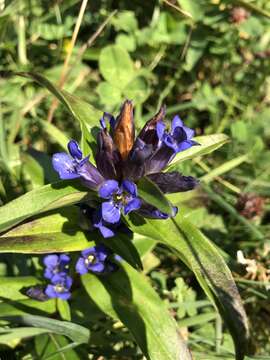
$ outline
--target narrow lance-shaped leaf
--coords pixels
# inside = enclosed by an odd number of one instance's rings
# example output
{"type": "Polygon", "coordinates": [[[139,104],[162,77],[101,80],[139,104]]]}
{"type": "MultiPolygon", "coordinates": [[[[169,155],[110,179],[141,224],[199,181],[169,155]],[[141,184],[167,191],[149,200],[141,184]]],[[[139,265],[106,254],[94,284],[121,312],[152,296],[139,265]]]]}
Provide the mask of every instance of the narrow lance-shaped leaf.
{"type": "Polygon", "coordinates": [[[78,120],[80,124],[82,133],[82,149],[84,154],[87,155],[92,152],[91,144],[94,140],[91,133],[90,128],[91,127],[96,125],[103,114],[102,111],[95,108],[88,103],[71,94],[64,90],[60,90],[57,86],[53,84],[47,79],[43,76],[39,74],[31,72],[19,72],[14,74],[32,79],[37,82],[42,86],[47,88],[52,94],[56,96],[61,103],[65,105],[68,110],[76,120],[78,120]]]}
{"type": "Polygon", "coordinates": [[[73,341],[77,343],[88,343],[90,336],[90,331],[86,328],[80,325],[70,322],[62,321],[40,316],[32,315],[23,315],[19,316],[0,316],[0,319],[6,320],[12,323],[17,323],[33,327],[42,328],[54,333],[64,335],[71,339],[73,341]]]}
{"type": "Polygon", "coordinates": [[[212,152],[220,147],[229,141],[229,139],[227,135],[223,134],[214,134],[210,135],[204,136],[199,136],[192,139],[197,142],[198,142],[199,145],[195,146],[193,146],[185,151],[179,152],[171,162],[168,168],[166,169],[168,169],[177,164],[186,160],[191,159],[195,157],[204,155],[212,152]]]}
{"type": "Polygon", "coordinates": [[[182,219],[180,215],[173,219],[169,219],[162,222],[161,226],[158,226],[158,220],[150,220],[144,219],[137,215],[133,214],[129,217],[133,220],[129,222],[131,229],[135,232],[155,239],[159,242],[165,244],[171,248],[175,253],[194,273],[197,279],[207,295],[217,307],[221,313],[231,333],[235,343],[236,353],[236,359],[243,360],[246,350],[249,333],[246,315],[236,286],[230,271],[217,249],[197,228],[186,220],[182,219]]]}
{"type": "MultiPolygon", "coordinates": [[[[8,252],[11,253],[32,253],[41,254],[46,253],[65,252],[80,251],[95,245],[95,242],[103,242],[115,253],[119,255],[134,267],[142,269],[142,265],[140,257],[129,235],[121,232],[117,232],[117,236],[111,238],[105,239],[100,235],[98,229],[91,229],[83,231],[79,224],[80,220],[79,210],[75,205],[61,210],[57,213],[50,213],[20,225],[4,233],[0,237],[0,253],[8,252]]],[[[91,220],[88,219],[90,225],[91,220]]]]}
{"type": "Polygon", "coordinates": [[[93,198],[94,194],[85,190],[77,181],[61,181],[40,187],[27,193],[8,203],[0,208],[0,232],[4,231],[12,227],[28,218],[50,210],[81,202],[82,200],[86,201],[88,199],[93,198]]]}
{"type": "Polygon", "coordinates": [[[70,207],[67,209],[63,209],[58,213],[48,214],[42,217],[33,220],[18,226],[4,233],[0,237],[0,252],[21,253],[35,253],[39,254],[46,253],[58,252],[79,251],[88,247],[93,246],[96,234],[92,232],[85,232],[78,226],[78,209],[74,207],[70,207]]]}
{"type": "Polygon", "coordinates": [[[93,275],[87,274],[81,277],[84,286],[90,297],[102,311],[114,318],[119,318],[129,329],[147,359],[156,360],[192,360],[191,355],[181,337],[176,323],[169,313],[165,305],[150,285],[144,275],[136,271],[127,264],[122,264],[120,269],[116,272],[105,277],[97,277],[93,275]]]}

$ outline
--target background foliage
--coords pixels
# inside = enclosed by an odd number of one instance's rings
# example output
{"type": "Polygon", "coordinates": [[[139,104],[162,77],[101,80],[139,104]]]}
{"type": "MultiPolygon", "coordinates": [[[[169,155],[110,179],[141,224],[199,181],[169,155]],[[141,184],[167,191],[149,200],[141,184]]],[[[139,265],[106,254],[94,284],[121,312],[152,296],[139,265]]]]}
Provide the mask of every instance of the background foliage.
{"type": "MultiPolygon", "coordinates": [[[[269,70],[270,44],[270,5],[267,0],[245,1],[215,0],[156,2],[102,1],[88,2],[74,46],[73,41],[81,3],[75,0],[60,2],[26,1],[20,0],[0,3],[1,70],[40,72],[54,83],[103,111],[117,112],[121,102],[126,98],[134,99],[136,123],[139,128],[151,116],[162,103],[166,103],[168,117],[179,113],[189,126],[195,128],[197,135],[225,132],[233,140],[212,155],[176,165],[181,172],[201,178],[200,190],[178,196],[177,201],[181,211],[224,251],[244,301],[251,326],[251,358],[269,358],[269,299],[270,279],[269,202],[270,184],[269,180],[270,140],[269,122],[270,84],[269,70]],[[248,266],[244,272],[240,263],[248,266]]],[[[21,358],[81,359],[90,353],[93,359],[100,359],[100,354],[106,359],[142,359],[142,355],[132,336],[118,319],[117,312],[106,322],[101,321],[99,310],[108,313],[106,300],[95,299],[85,307],[83,299],[87,298],[87,283],[102,292],[102,285],[98,279],[84,278],[86,291],[74,296],[71,308],[60,302],[56,304],[51,301],[37,305],[18,291],[23,286],[30,286],[42,272],[40,257],[36,255],[2,254],[0,258],[0,311],[11,316],[23,313],[26,305],[34,316],[56,313],[56,306],[62,320],[72,320],[74,328],[60,328],[58,323],[41,324],[40,328],[16,328],[7,333],[1,327],[1,356],[21,358]],[[92,329],[90,344],[77,345],[76,326],[84,326],[80,343],[87,343],[87,327],[92,329]],[[19,300],[21,305],[18,309],[15,300],[19,300]],[[9,281],[9,295],[5,279],[9,281]]],[[[58,179],[50,165],[50,155],[65,146],[69,138],[80,139],[80,128],[65,108],[57,103],[47,91],[25,78],[0,79],[0,200],[2,205],[33,189],[58,179]]],[[[141,249],[144,271],[163,300],[162,306],[169,310],[179,324],[182,334],[198,359],[232,359],[234,352],[232,340],[216,311],[202,291],[193,274],[161,245],[151,243],[148,249],[141,249]]],[[[64,212],[50,215],[53,232],[58,234],[67,216],[64,212]]],[[[77,245],[86,242],[84,233],[77,233],[77,245]]],[[[4,240],[17,237],[11,231],[2,235],[4,240]]],[[[33,318],[24,320],[23,324],[33,323],[33,318]]],[[[46,250],[48,234],[42,244],[46,250]]],[[[2,241],[1,252],[7,251],[2,241]]],[[[65,239],[70,246],[72,239],[65,239]]],[[[113,278],[109,285],[113,288],[113,278]]]]}

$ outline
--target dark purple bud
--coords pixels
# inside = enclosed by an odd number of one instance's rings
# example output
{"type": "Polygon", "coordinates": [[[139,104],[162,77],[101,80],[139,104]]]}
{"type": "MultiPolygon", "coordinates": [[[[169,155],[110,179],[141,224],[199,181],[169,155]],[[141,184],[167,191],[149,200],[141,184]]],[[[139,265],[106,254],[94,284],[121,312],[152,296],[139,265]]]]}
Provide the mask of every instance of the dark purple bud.
{"type": "Polygon", "coordinates": [[[175,153],[173,149],[164,145],[162,145],[151,157],[146,160],[145,165],[145,175],[156,173],[161,171],[168,165],[175,155],[175,153]]]}
{"type": "Polygon", "coordinates": [[[143,164],[147,158],[151,155],[153,151],[153,147],[151,144],[147,144],[142,140],[139,138],[137,138],[133,148],[131,152],[129,160],[137,164],[143,164]]]}
{"type": "Polygon", "coordinates": [[[42,301],[46,301],[50,299],[45,293],[44,291],[44,287],[40,285],[36,285],[36,286],[31,287],[26,290],[26,295],[31,298],[35,300],[42,301]]]}
{"type": "Polygon", "coordinates": [[[123,177],[126,178],[130,179],[134,181],[144,176],[145,161],[148,158],[152,155],[153,151],[153,146],[150,144],[146,144],[144,141],[137,137],[137,138],[134,145],[132,150],[131,151],[128,159],[123,165],[123,177]]]}
{"type": "Polygon", "coordinates": [[[163,193],[174,193],[188,191],[193,189],[199,184],[198,180],[191,176],[184,176],[179,173],[180,172],[174,171],[173,172],[161,173],[157,173],[148,175],[149,178],[158,185],[158,186],[163,193]]]}
{"type": "MultiPolygon", "coordinates": [[[[157,219],[168,219],[170,216],[149,204],[145,203],[143,203],[143,204],[139,210],[138,209],[138,213],[144,217],[148,218],[157,219]]],[[[177,212],[178,214],[178,209],[177,207],[173,207],[173,215],[172,217],[176,216],[177,212]]]]}
{"type": "Polygon", "coordinates": [[[165,116],[166,111],[166,107],[162,106],[158,112],[153,118],[148,121],[140,132],[138,136],[141,140],[142,140],[147,144],[152,144],[153,148],[157,146],[159,140],[156,129],[157,123],[163,120],[165,116]]]}
{"type": "Polygon", "coordinates": [[[97,190],[99,187],[102,182],[103,184],[104,179],[103,177],[98,170],[93,164],[88,161],[84,162],[80,162],[77,167],[77,173],[80,177],[82,181],[85,185],[86,186],[93,190],[97,190]]]}
{"type": "Polygon", "coordinates": [[[68,144],[68,150],[70,154],[73,158],[77,160],[81,160],[83,156],[82,152],[78,144],[75,140],[70,140],[68,144]]]}
{"type": "Polygon", "coordinates": [[[116,121],[113,115],[109,113],[105,112],[104,111],[103,116],[100,120],[101,128],[106,131],[112,136],[113,136],[114,126],[115,128],[116,121]]]}
{"type": "Polygon", "coordinates": [[[119,168],[121,162],[121,158],[119,153],[110,135],[106,129],[104,129],[99,132],[97,140],[98,142],[98,150],[95,158],[98,169],[103,176],[107,179],[112,179],[118,177],[118,173],[117,169],[119,168]]]}

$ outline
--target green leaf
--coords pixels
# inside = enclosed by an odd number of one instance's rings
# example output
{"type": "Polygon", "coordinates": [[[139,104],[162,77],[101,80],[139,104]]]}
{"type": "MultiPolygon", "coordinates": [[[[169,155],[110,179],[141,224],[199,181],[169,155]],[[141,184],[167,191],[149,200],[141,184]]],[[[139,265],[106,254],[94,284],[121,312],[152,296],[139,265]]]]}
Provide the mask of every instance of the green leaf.
{"type": "Polygon", "coordinates": [[[5,329],[5,333],[3,334],[0,333],[0,342],[1,344],[5,344],[12,341],[31,337],[46,333],[48,332],[48,330],[43,328],[38,328],[40,327],[34,328],[23,327],[19,328],[13,328],[5,329]]]}
{"type": "Polygon", "coordinates": [[[222,175],[227,172],[238,166],[244,162],[248,161],[249,157],[249,154],[244,154],[246,155],[243,155],[236,157],[233,159],[226,162],[212,170],[205,175],[200,178],[200,180],[206,183],[210,182],[210,181],[219,176],[222,175]]]}
{"type": "Polygon", "coordinates": [[[50,332],[66,336],[76,343],[88,343],[90,336],[90,331],[86,328],[80,325],[70,322],[62,321],[40,316],[34,315],[22,315],[20,316],[0,316],[0,320],[1,319],[8,321],[12,323],[16,323],[32,327],[35,327],[45,329],[50,332]]]}
{"type": "Polygon", "coordinates": [[[172,215],[174,214],[172,206],[165,196],[156,184],[146,177],[142,177],[139,181],[137,185],[138,187],[138,194],[143,200],[159,209],[161,211],[167,214],[172,215]]]}
{"type": "Polygon", "coordinates": [[[150,94],[150,91],[148,83],[146,79],[142,76],[137,76],[129,82],[123,91],[124,95],[128,98],[133,100],[136,105],[141,104],[147,99],[150,94]]]}
{"type": "Polygon", "coordinates": [[[143,269],[143,266],[141,261],[140,256],[130,237],[126,234],[119,232],[117,232],[116,236],[115,236],[111,238],[102,238],[101,241],[110,248],[111,248],[113,252],[120,256],[135,268],[139,269],[143,269]]]}
{"type": "Polygon", "coordinates": [[[122,89],[131,81],[134,75],[134,71],[133,64],[128,52],[120,46],[116,45],[111,45],[104,47],[101,51],[99,61],[99,65],[100,71],[103,77],[110,83],[115,87],[122,89]]]}
{"type": "Polygon", "coordinates": [[[30,154],[24,153],[21,155],[22,165],[22,169],[27,179],[31,181],[33,188],[36,188],[41,186],[44,185],[44,176],[42,167],[40,165],[37,160],[33,158],[30,154]]]}
{"type": "Polygon", "coordinates": [[[53,124],[46,121],[40,119],[39,121],[41,122],[43,128],[51,138],[51,139],[57,143],[65,150],[67,149],[67,146],[69,139],[65,134],[54,125],[53,124]]]}
{"type": "Polygon", "coordinates": [[[74,207],[68,207],[67,209],[63,209],[58,213],[49,214],[18,226],[0,236],[0,252],[21,253],[36,253],[38,254],[56,252],[79,251],[91,246],[90,240],[96,240],[96,233],[87,232],[83,232],[78,225],[78,209],[74,207]]]}
{"type": "Polygon", "coordinates": [[[94,245],[94,241],[104,242],[115,253],[119,255],[135,268],[143,269],[140,257],[129,235],[117,231],[117,236],[107,239],[102,237],[97,230],[91,231],[83,231],[79,225],[80,220],[78,208],[72,206],[57,213],[50,213],[18,226],[5,233],[0,236],[0,252],[19,253],[34,253],[39,254],[48,253],[63,252],[80,251],[85,249],[94,245]]]}
{"type": "Polygon", "coordinates": [[[56,299],[57,309],[58,311],[62,320],[71,321],[71,314],[70,307],[68,302],[59,298],[56,299]]]}
{"type": "Polygon", "coordinates": [[[19,315],[31,313],[32,314],[43,315],[52,314],[56,312],[56,303],[54,299],[42,302],[28,298],[24,300],[21,300],[11,301],[5,297],[1,297],[4,302],[0,303],[0,314],[9,316],[12,315],[19,315]]]}
{"type": "Polygon", "coordinates": [[[8,203],[0,208],[0,232],[8,229],[30,217],[51,210],[73,204],[77,203],[83,200],[84,201],[93,197],[93,193],[87,192],[77,181],[61,181],[40,187],[27,193],[8,203]]]}
{"type": "Polygon", "coordinates": [[[106,106],[111,105],[118,105],[121,101],[121,90],[115,86],[110,83],[105,81],[100,83],[99,84],[97,88],[97,92],[99,95],[102,103],[106,105],[106,106]]]}
{"type": "Polygon", "coordinates": [[[203,7],[200,3],[200,1],[181,0],[177,0],[177,1],[181,8],[182,9],[190,14],[195,21],[199,21],[203,19],[204,15],[203,7]]]}
{"type": "MultiPolygon", "coordinates": [[[[54,334],[43,334],[35,337],[35,351],[34,353],[37,358],[40,359],[62,360],[79,360],[82,358],[81,355],[76,352],[74,348],[79,345],[76,343],[70,343],[68,339],[63,336],[54,334]]],[[[87,359],[87,353],[86,356],[87,359]]]]}
{"type": "Polygon", "coordinates": [[[182,340],[176,323],[169,313],[165,305],[149,284],[145,276],[136,271],[127,264],[123,264],[118,271],[108,276],[103,278],[88,274],[81,277],[84,286],[90,297],[102,311],[114,318],[119,318],[129,329],[147,359],[156,360],[190,360],[191,356],[183,340],[182,340]]]}
{"type": "Polygon", "coordinates": [[[5,298],[11,300],[29,299],[27,296],[22,293],[21,292],[22,288],[27,287],[33,286],[39,284],[40,282],[38,279],[33,276],[17,276],[15,277],[1,277],[0,288],[0,298],[5,298]]]}
{"type": "Polygon", "coordinates": [[[90,127],[97,125],[99,120],[102,116],[103,112],[95,108],[88,103],[71,94],[64,90],[61,90],[47,79],[43,76],[39,74],[31,72],[19,72],[15,75],[26,77],[36,81],[42,86],[47,88],[52,94],[56,96],[61,103],[66,106],[67,109],[75,119],[79,121],[81,127],[82,135],[82,149],[84,154],[87,155],[92,152],[91,145],[94,139],[93,138],[90,131],[90,127]]]}
{"type": "Polygon", "coordinates": [[[227,135],[223,134],[212,134],[214,135],[199,136],[194,138],[194,140],[200,144],[200,145],[193,146],[185,151],[179,152],[171,162],[168,168],[170,168],[175,165],[183,161],[194,158],[195,157],[204,155],[212,152],[222,146],[229,141],[229,139],[227,135]]]}
{"type": "Polygon", "coordinates": [[[158,220],[150,220],[142,218],[138,215],[130,214],[131,221],[129,223],[131,230],[142,235],[151,237],[157,241],[166,245],[172,249],[175,253],[194,273],[198,281],[209,298],[216,305],[228,327],[235,342],[236,354],[238,360],[243,360],[246,349],[249,333],[246,315],[236,286],[230,271],[216,247],[192,224],[179,215],[172,219],[165,220],[158,226],[158,220]]]}

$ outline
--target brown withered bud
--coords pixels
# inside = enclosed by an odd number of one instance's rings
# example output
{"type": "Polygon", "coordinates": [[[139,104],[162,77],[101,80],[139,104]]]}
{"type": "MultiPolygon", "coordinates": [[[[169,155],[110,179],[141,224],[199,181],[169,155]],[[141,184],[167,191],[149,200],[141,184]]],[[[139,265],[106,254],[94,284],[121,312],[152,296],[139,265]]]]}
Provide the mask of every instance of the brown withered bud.
{"type": "Polygon", "coordinates": [[[264,209],[265,199],[255,194],[249,193],[245,193],[247,194],[241,194],[237,202],[236,207],[240,212],[240,214],[248,219],[254,219],[263,215],[264,209]]]}
{"type": "Polygon", "coordinates": [[[164,119],[166,111],[166,107],[162,106],[158,112],[154,116],[154,117],[149,120],[142,129],[138,136],[141,140],[142,140],[147,144],[151,144],[154,146],[158,140],[156,132],[156,125],[159,121],[164,119]]]}
{"type": "Polygon", "coordinates": [[[120,113],[117,120],[114,130],[113,139],[118,149],[122,159],[126,160],[132,147],[133,147],[135,134],[133,114],[133,106],[132,101],[126,100],[123,105],[120,113]]]}
{"type": "Polygon", "coordinates": [[[234,7],[231,11],[231,21],[234,23],[239,24],[247,20],[250,15],[250,14],[245,8],[241,7],[234,7]]]}

